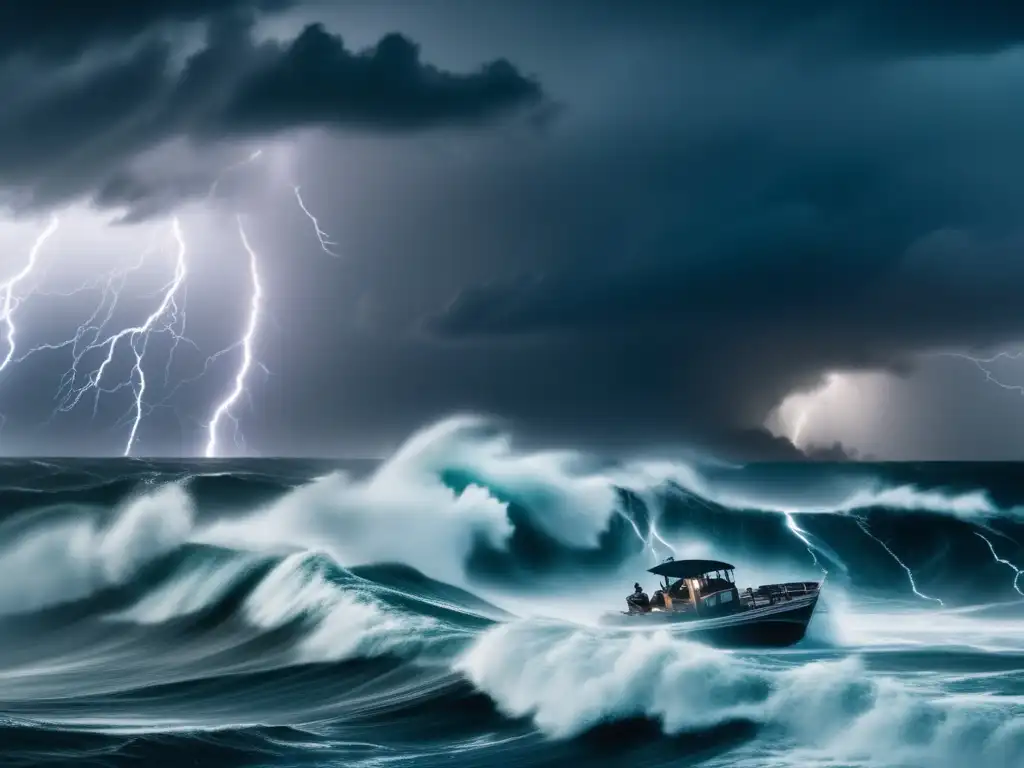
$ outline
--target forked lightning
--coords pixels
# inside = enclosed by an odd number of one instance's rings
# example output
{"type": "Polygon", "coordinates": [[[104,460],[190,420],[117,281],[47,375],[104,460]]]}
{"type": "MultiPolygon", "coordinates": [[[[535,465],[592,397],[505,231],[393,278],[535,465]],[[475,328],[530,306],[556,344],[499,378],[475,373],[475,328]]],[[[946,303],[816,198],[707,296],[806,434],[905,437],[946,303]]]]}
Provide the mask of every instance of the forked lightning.
{"type": "MultiPolygon", "coordinates": [[[[249,311],[243,334],[238,340],[207,358],[199,374],[170,385],[175,351],[183,341],[199,350],[199,346],[185,335],[186,320],[185,303],[188,277],[188,249],[180,220],[176,215],[169,224],[177,248],[172,276],[159,291],[159,302],[142,323],[107,332],[129,275],[139,269],[154,247],[147,248],[133,265],[119,268],[104,276],[96,277],[68,294],[45,294],[41,291],[19,291],[36,269],[42,247],[60,226],[55,214],[33,245],[23,268],[0,285],[0,321],[4,325],[6,348],[0,364],[0,371],[39,352],[69,350],[73,359],[58,385],[54,416],[75,409],[86,395],[93,394],[93,414],[97,412],[101,396],[129,389],[132,393],[131,407],[118,423],[129,425],[123,452],[126,457],[133,453],[144,417],[158,407],[165,406],[178,389],[205,376],[213,362],[238,349],[242,354],[229,391],[214,409],[207,425],[205,456],[215,456],[222,441],[218,433],[226,419],[235,425],[235,445],[240,445],[239,421],[235,408],[245,395],[249,375],[254,365],[266,369],[256,360],[254,347],[261,317],[263,294],[258,257],[250,242],[241,217],[236,215],[237,231],[248,261],[249,311]],[[15,311],[32,294],[65,296],[101,287],[101,299],[92,314],[77,328],[73,336],[62,341],[38,345],[18,354],[15,311]],[[146,401],[151,388],[145,355],[154,335],[170,335],[171,345],[164,367],[165,396],[155,404],[146,401]],[[130,351],[131,368],[125,379],[108,383],[122,347],[130,351]],[[98,355],[102,357],[92,370],[85,366],[98,355]]],[[[292,190],[302,212],[312,223],[321,250],[336,258],[335,242],[323,231],[295,185],[292,190]]],[[[224,176],[258,160],[264,153],[259,149],[227,168],[212,182],[206,198],[212,198],[224,176]]]]}

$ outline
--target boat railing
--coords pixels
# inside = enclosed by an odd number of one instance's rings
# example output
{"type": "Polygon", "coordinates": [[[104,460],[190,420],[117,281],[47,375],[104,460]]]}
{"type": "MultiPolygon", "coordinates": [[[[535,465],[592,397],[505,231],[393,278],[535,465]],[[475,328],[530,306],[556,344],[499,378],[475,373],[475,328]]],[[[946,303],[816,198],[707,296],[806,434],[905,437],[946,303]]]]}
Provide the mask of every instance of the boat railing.
{"type": "Polygon", "coordinates": [[[740,594],[741,602],[753,608],[771,605],[781,601],[786,601],[816,593],[819,589],[820,584],[816,582],[796,582],[790,583],[759,586],[756,590],[749,588],[740,594]]]}

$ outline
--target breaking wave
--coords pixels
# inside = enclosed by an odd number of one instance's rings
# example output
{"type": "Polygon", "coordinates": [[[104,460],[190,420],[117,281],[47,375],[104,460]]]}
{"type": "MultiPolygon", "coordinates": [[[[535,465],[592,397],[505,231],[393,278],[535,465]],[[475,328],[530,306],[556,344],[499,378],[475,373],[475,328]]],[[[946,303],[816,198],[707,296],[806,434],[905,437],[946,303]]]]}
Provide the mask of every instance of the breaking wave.
{"type": "Polygon", "coordinates": [[[401,758],[425,765],[493,762],[631,764],[642,759],[697,765],[766,765],[1017,766],[1024,759],[1023,586],[1019,577],[1024,488],[1011,468],[910,465],[727,466],[645,459],[612,463],[574,451],[525,452],[487,422],[462,417],[425,429],[378,467],[259,460],[220,464],[213,474],[202,463],[125,461],[0,464],[0,490],[7,512],[0,524],[0,695],[5,764],[73,763],[101,753],[108,764],[143,764],[155,754],[225,764],[297,764],[314,756],[353,764],[401,758]],[[610,630],[597,622],[652,564],[668,556],[725,558],[749,584],[828,576],[826,593],[805,641],[787,652],[725,652],[668,633],[610,630]]]}
{"type": "Polygon", "coordinates": [[[892,676],[874,675],[863,659],[856,657],[820,660],[744,658],[682,641],[666,632],[614,638],[579,629],[523,623],[498,627],[485,634],[456,666],[497,702],[502,711],[513,717],[528,717],[554,739],[577,737],[608,721],[648,718],[658,721],[666,734],[694,733],[736,724],[776,730],[791,745],[797,745],[791,764],[809,764],[811,758],[852,763],[867,760],[877,764],[962,766],[975,759],[987,766],[1011,766],[1024,752],[1024,725],[1020,711],[973,694],[952,695],[939,684],[907,684],[892,676]]]}

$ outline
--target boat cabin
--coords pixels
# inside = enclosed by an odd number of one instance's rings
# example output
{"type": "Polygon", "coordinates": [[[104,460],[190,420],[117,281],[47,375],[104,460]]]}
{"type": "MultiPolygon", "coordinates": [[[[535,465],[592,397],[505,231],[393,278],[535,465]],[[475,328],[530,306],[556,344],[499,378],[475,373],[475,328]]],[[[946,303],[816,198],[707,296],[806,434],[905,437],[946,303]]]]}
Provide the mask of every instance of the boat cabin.
{"type": "Polygon", "coordinates": [[[733,613],[742,609],[739,592],[734,580],[734,566],[725,562],[712,560],[678,560],[670,559],[652,568],[648,572],[664,578],[664,582],[651,600],[651,609],[676,612],[691,611],[702,618],[733,613]]]}

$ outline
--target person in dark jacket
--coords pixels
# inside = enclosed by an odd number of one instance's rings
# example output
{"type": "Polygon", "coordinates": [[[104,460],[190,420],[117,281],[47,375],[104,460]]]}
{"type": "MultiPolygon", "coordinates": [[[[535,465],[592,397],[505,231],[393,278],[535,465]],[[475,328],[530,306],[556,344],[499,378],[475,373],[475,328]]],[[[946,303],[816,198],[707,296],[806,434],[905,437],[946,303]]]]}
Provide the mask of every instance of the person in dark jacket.
{"type": "Polygon", "coordinates": [[[627,603],[630,607],[639,610],[646,610],[650,608],[650,601],[648,596],[643,590],[639,583],[634,583],[634,591],[631,595],[627,597],[627,603]]]}

